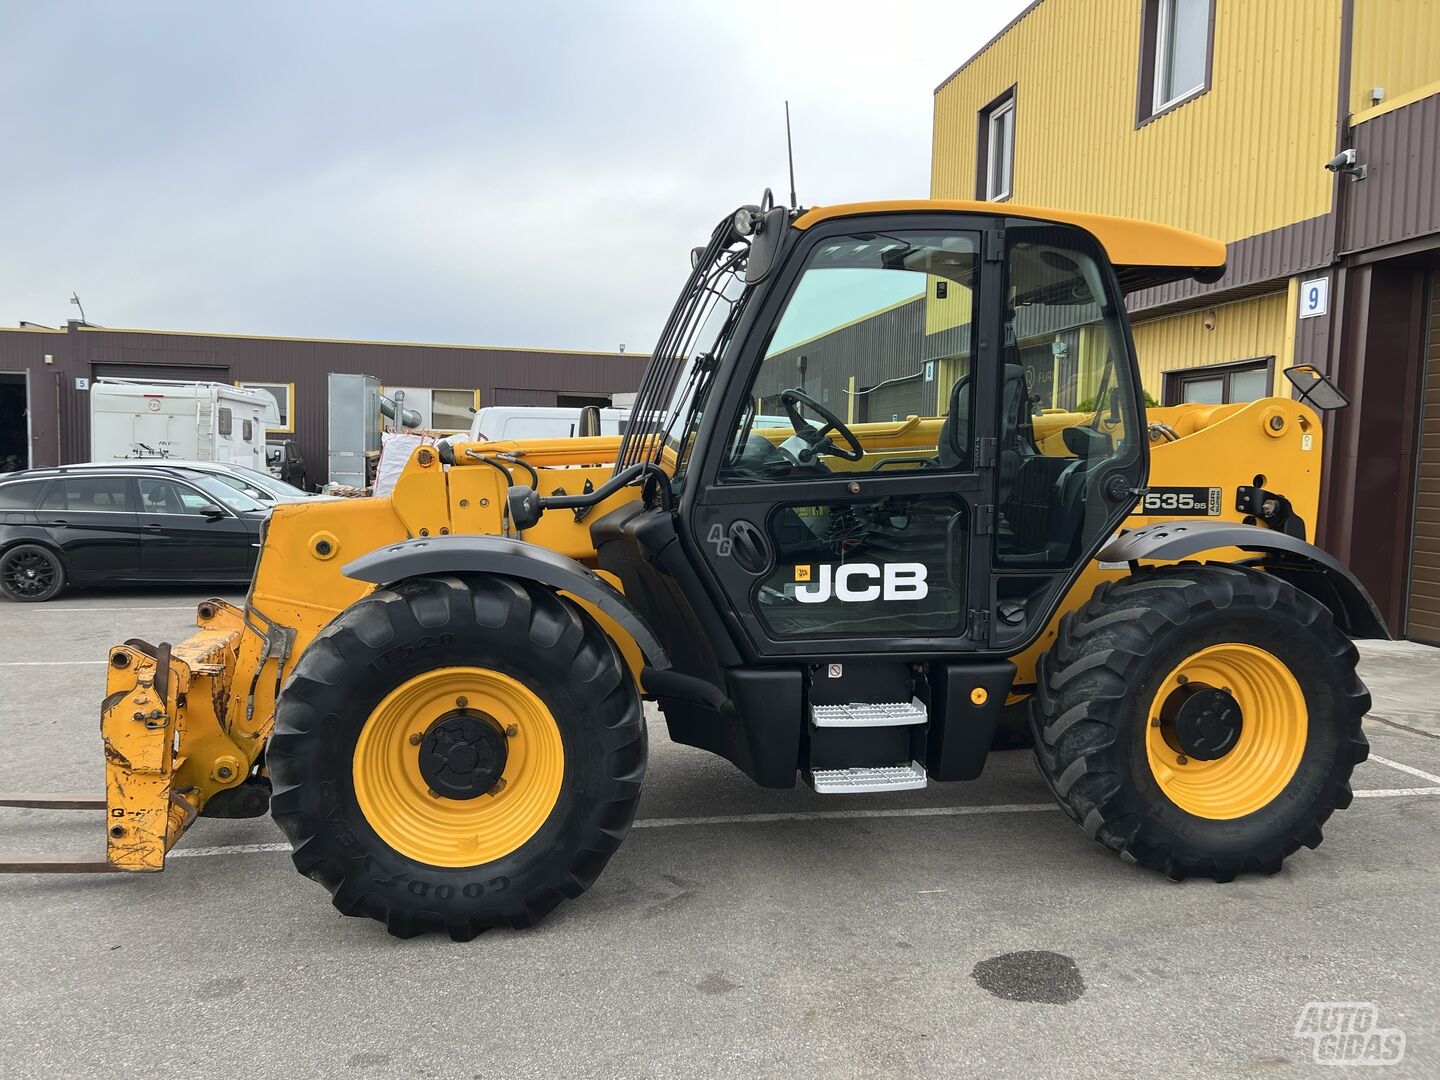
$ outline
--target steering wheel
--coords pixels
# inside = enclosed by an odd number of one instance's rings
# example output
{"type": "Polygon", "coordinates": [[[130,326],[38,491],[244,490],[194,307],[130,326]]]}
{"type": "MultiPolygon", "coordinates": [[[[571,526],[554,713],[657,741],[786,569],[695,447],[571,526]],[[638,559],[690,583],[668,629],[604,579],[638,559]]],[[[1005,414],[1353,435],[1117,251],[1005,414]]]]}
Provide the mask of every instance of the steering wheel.
{"type": "Polygon", "coordinates": [[[807,444],[809,455],[831,454],[853,462],[860,461],[864,456],[864,449],[856,436],[834,413],[800,389],[785,389],[779,397],[797,436],[807,444]],[[826,426],[818,430],[801,415],[800,405],[807,406],[826,421],[826,426]],[[836,445],[828,436],[831,431],[838,433],[848,445],[848,450],[836,445]]]}

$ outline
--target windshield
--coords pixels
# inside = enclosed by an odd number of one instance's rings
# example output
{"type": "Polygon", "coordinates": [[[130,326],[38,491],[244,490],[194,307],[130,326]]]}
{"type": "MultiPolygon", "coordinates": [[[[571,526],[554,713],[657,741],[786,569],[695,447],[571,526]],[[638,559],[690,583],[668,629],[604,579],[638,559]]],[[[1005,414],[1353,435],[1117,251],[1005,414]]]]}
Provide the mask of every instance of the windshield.
{"type": "Polygon", "coordinates": [[[234,487],[212,474],[191,473],[184,474],[187,481],[204,492],[229,509],[238,512],[269,509],[265,504],[234,487]]]}
{"type": "Polygon", "coordinates": [[[274,496],[257,485],[238,475],[216,473],[211,475],[224,484],[252,498],[265,502],[274,502],[274,496]]]}
{"type": "Polygon", "coordinates": [[[724,361],[749,292],[741,277],[750,248],[747,241],[734,234],[731,217],[726,217],[715,230],[707,247],[696,258],[695,267],[665,326],[641,384],[617,459],[616,472],[642,461],[671,466],[672,487],[680,488],[714,374],[724,361]]]}
{"type": "Polygon", "coordinates": [[[270,474],[261,472],[241,465],[231,465],[230,468],[243,479],[249,482],[249,486],[256,488],[271,495],[306,497],[313,494],[279,479],[270,474]]]}

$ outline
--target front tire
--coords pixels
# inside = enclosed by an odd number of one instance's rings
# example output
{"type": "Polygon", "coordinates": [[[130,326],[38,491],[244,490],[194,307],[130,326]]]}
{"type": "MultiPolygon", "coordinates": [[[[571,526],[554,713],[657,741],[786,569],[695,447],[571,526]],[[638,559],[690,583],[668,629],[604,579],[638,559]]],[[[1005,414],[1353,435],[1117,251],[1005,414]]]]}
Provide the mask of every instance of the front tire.
{"type": "Polygon", "coordinates": [[[401,938],[433,930],[463,941],[494,925],[528,926],[591,885],[629,830],[640,791],[647,741],[638,694],[615,645],[582,609],[548,590],[509,578],[420,578],[378,591],[342,612],[306,649],[281,695],[267,757],[274,786],[272,813],[293,844],[296,869],[327,887],[342,914],[375,918],[401,938]]]}
{"type": "Polygon", "coordinates": [[[1082,608],[1064,617],[1054,648],[1041,658],[1031,716],[1037,761],[1062,808],[1102,845],[1177,880],[1196,875],[1227,882],[1246,870],[1273,874],[1294,850],[1319,845],[1325,820],[1351,803],[1350,775],[1369,750],[1360,725],[1371,698],[1356,674],[1357,652],[1321,604],[1275,576],[1226,564],[1183,564],[1145,570],[1100,588],[1082,608]]]}
{"type": "Polygon", "coordinates": [[[30,603],[47,601],[59,595],[65,587],[67,577],[64,566],[57,554],[46,547],[36,544],[20,544],[6,550],[0,557],[0,593],[12,601],[30,603]]]}

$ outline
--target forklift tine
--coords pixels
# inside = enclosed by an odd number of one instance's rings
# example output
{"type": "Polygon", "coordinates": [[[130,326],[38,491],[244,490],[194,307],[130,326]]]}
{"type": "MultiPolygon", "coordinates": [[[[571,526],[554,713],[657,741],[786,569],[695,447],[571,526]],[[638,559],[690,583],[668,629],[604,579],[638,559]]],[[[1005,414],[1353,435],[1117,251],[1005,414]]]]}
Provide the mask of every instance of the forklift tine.
{"type": "Polygon", "coordinates": [[[117,867],[113,866],[104,859],[68,854],[26,854],[0,855],[0,873],[38,874],[47,873],[102,873],[119,872],[117,867]]]}
{"type": "Polygon", "coordinates": [[[107,804],[105,797],[93,797],[75,794],[47,794],[0,792],[0,806],[8,807],[65,810],[104,810],[107,804]]]}

